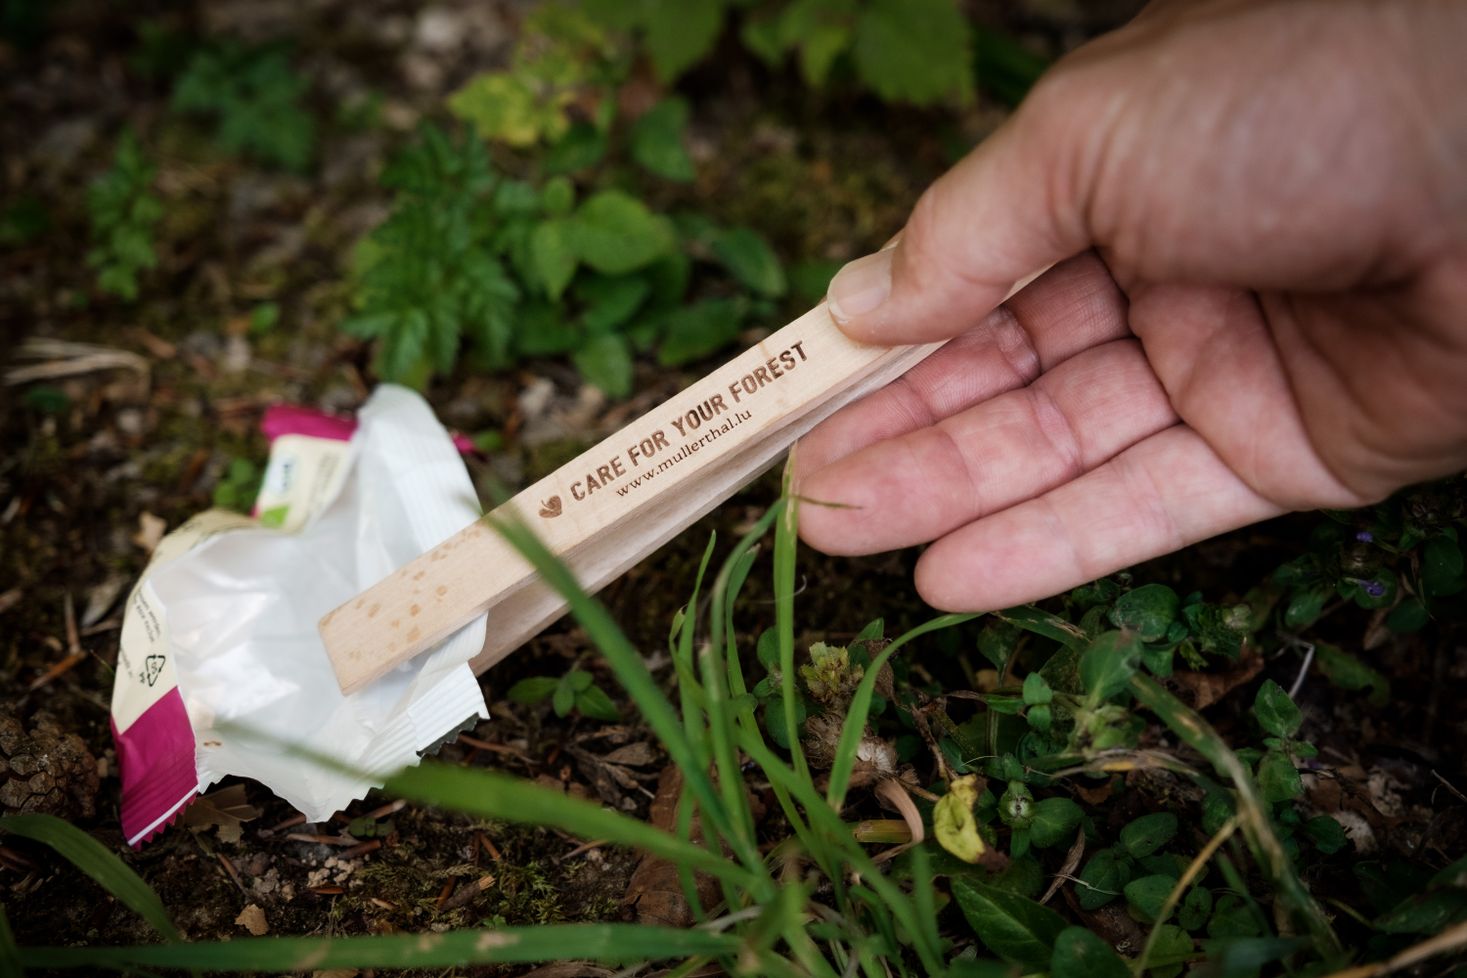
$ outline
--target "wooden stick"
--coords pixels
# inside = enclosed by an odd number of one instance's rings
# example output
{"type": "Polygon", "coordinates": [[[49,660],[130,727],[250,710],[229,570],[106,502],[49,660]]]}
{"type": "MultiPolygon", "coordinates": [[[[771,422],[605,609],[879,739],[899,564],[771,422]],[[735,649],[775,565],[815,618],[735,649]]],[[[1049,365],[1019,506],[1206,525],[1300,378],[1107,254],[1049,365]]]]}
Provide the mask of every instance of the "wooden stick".
{"type": "MultiPolygon", "coordinates": [[[[552,552],[567,563],[588,592],[600,589],[718,505],[777,460],[794,441],[839,408],[889,383],[937,349],[941,343],[891,348],[862,345],[844,336],[821,304],[496,509],[528,522],[552,552]]],[[[319,629],[341,688],[348,694],[440,642],[484,612],[492,612],[485,648],[470,664],[480,673],[563,614],[566,604],[507,542],[481,519],[322,618],[319,629]]]]}

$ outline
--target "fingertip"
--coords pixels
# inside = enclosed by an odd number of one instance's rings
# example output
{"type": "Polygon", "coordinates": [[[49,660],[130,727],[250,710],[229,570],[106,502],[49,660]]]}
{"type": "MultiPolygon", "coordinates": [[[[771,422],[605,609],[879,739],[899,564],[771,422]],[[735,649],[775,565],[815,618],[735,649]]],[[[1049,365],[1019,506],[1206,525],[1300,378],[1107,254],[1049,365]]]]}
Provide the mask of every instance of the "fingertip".
{"type": "Polygon", "coordinates": [[[920,557],[914,571],[914,584],[919,595],[927,604],[937,610],[950,613],[983,610],[976,606],[973,582],[956,574],[953,567],[929,550],[920,557]]]}
{"type": "Polygon", "coordinates": [[[841,268],[831,281],[827,291],[828,310],[836,325],[852,339],[862,343],[879,343],[879,326],[876,314],[890,294],[891,286],[893,250],[889,248],[851,261],[841,268]]]}

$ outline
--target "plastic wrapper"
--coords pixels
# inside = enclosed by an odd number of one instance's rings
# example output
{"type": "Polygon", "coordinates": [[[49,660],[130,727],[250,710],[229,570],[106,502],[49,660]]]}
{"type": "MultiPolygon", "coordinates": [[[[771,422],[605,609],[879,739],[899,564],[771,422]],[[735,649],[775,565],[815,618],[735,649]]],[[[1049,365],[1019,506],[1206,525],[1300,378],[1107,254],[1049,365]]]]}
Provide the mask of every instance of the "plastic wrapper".
{"type": "Polygon", "coordinates": [[[364,404],[356,423],[295,409],[272,409],[264,420],[272,451],[253,518],[220,510],[205,511],[164,537],[127,602],[112,703],[112,723],[122,782],[122,826],[130,844],[138,845],[170,823],[193,798],[228,774],[254,778],[314,820],[323,820],[488,711],[468,662],[484,644],[485,621],[482,617],[437,647],[350,696],[341,694],[316,627],[321,616],[480,516],[479,502],[453,440],[420,397],[404,388],[382,387],[364,404]],[[354,773],[339,771],[304,756],[303,751],[326,755],[354,773]]]}

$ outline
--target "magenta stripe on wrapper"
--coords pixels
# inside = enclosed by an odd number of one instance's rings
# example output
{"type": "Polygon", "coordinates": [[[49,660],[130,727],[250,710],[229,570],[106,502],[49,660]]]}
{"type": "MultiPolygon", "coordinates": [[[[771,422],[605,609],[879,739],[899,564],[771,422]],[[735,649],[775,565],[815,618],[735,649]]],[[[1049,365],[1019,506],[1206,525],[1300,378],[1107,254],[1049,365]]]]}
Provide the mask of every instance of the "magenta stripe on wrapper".
{"type": "Polygon", "coordinates": [[[175,687],[141,714],[126,731],[119,732],[114,722],[112,730],[118,753],[120,778],[123,786],[121,802],[121,823],[129,845],[136,847],[172,822],[186,805],[198,794],[198,784],[194,752],[194,734],[180,693],[175,687]]]}

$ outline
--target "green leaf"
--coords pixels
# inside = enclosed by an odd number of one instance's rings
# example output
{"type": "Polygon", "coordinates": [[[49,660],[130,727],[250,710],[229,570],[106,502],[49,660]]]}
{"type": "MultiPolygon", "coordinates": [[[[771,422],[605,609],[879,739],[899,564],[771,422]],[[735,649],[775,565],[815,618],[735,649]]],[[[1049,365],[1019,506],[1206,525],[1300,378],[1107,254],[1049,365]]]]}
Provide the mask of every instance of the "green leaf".
{"type": "Polygon", "coordinates": [[[680,98],[666,98],[640,117],[632,127],[630,135],[630,149],[633,159],[653,174],[675,181],[691,181],[696,175],[694,165],[684,145],[684,135],[690,112],[687,102],[680,98]]]}
{"type": "Polygon", "coordinates": [[[551,174],[569,174],[592,168],[602,161],[607,151],[608,143],[606,133],[589,123],[579,122],[572,125],[563,136],[550,147],[545,156],[545,170],[551,174]]]}
{"type": "Polygon", "coordinates": [[[1036,970],[1046,967],[1050,961],[1053,945],[1066,926],[1064,919],[1054,911],[1035,902],[1005,890],[972,880],[960,878],[954,880],[952,886],[953,896],[976,935],[991,950],[1008,961],[1036,970]]]}
{"type": "Polygon", "coordinates": [[[569,714],[575,703],[576,691],[567,677],[557,683],[552,695],[552,708],[557,716],[564,717],[569,714]]]}
{"type": "Polygon", "coordinates": [[[1259,762],[1257,776],[1260,793],[1267,802],[1274,803],[1292,800],[1303,795],[1302,781],[1291,759],[1286,755],[1276,750],[1269,750],[1259,762]]]}
{"type": "Polygon", "coordinates": [[[956,857],[968,863],[977,863],[988,848],[981,835],[973,810],[979,794],[977,775],[968,775],[956,779],[950,784],[948,792],[935,803],[933,810],[933,823],[934,833],[940,845],[956,857]]]}
{"type": "Polygon", "coordinates": [[[1416,895],[1408,898],[1401,904],[1380,917],[1376,922],[1377,929],[1389,934],[1439,934],[1449,926],[1467,917],[1467,891],[1456,889],[1445,889],[1416,895]]]}
{"type": "Polygon", "coordinates": [[[1309,819],[1304,825],[1304,831],[1316,848],[1327,855],[1340,851],[1348,844],[1348,838],[1341,824],[1330,816],[1322,815],[1309,819]]]}
{"type": "Polygon", "coordinates": [[[1080,906],[1083,910],[1094,911],[1122,894],[1124,887],[1131,877],[1131,870],[1124,857],[1113,848],[1101,849],[1091,857],[1079,874],[1074,890],[1080,906]]]}
{"type": "Polygon", "coordinates": [[[639,310],[651,291],[649,283],[641,276],[622,276],[616,277],[591,275],[585,277],[575,285],[577,294],[587,305],[583,317],[586,330],[593,334],[610,331],[626,324],[639,310]]]}
{"type": "Polygon", "coordinates": [[[476,76],[448,97],[446,104],[450,112],[472,125],[479,136],[486,140],[503,142],[516,147],[530,147],[544,138],[558,139],[569,125],[563,110],[556,101],[542,101],[531,81],[511,72],[488,72],[476,76]]]}
{"type": "Polygon", "coordinates": [[[1321,672],[1334,686],[1351,691],[1369,689],[1371,693],[1369,700],[1373,705],[1384,706],[1389,698],[1389,682],[1385,676],[1353,655],[1326,643],[1316,642],[1316,662],[1321,672]]]}
{"type": "Polygon", "coordinates": [[[1032,844],[1039,848],[1047,848],[1073,842],[1078,827],[1084,816],[1083,810],[1073,800],[1063,797],[1052,797],[1041,800],[1034,805],[1032,811],[1033,819],[1029,826],[1032,844]]]}
{"type": "Polygon", "coordinates": [[[1333,591],[1323,585],[1296,591],[1292,596],[1284,612],[1283,619],[1285,627],[1291,630],[1300,630],[1312,624],[1317,620],[1333,591]]]}
{"type": "Polygon", "coordinates": [[[709,245],[714,255],[738,282],[759,295],[776,298],[784,294],[787,286],[782,266],[767,242],[755,231],[746,227],[718,230],[710,239],[709,245]]]}
{"type": "Polygon", "coordinates": [[[666,333],[658,352],[658,362],[664,366],[676,366],[711,355],[732,342],[737,336],[741,320],[741,305],[730,299],[705,299],[669,314],[666,333]]]}
{"type": "Polygon", "coordinates": [[[1107,942],[1084,927],[1068,927],[1056,938],[1049,968],[1052,978],[1132,978],[1125,962],[1107,942]]]}
{"type": "Polygon", "coordinates": [[[1272,679],[1268,679],[1261,686],[1256,696],[1252,711],[1260,726],[1275,737],[1290,738],[1297,732],[1302,723],[1302,713],[1284,689],[1272,679]]]}
{"type": "Polygon", "coordinates": [[[0,833],[10,833],[48,846],[100,885],[120,902],[138,914],[166,940],[179,941],[181,937],[156,893],[129,867],[115,854],[83,831],[52,815],[34,813],[0,816],[0,833]]]}
{"type": "Polygon", "coordinates": [[[514,683],[505,695],[510,702],[525,705],[532,705],[542,702],[552,696],[562,680],[552,677],[530,677],[514,683]]]}
{"type": "Polygon", "coordinates": [[[1109,621],[1117,627],[1134,631],[1144,642],[1159,642],[1165,638],[1170,627],[1180,614],[1180,601],[1176,593],[1169,587],[1159,584],[1148,584],[1122,594],[1115,602],[1109,614],[1109,621]]]}
{"type": "Polygon", "coordinates": [[[575,699],[575,707],[583,715],[591,718],[614,723],[620,721],[621,717],[619,710],[606,692],[594,685],[577,693],[575,699]]]}
{"type": "Polygon", "coordinates": [[[884,100],[926,105],[950,98],[966,98],[972,90],[969,25],[953,0],[872,0],[863,9],[856,24],[853,54],[861,79],[884,100]]]}
{"type": "Polygon", "coordinates": [[[610,333],[590,337],[584,345],[573,354],[573,362],[586,380],[614,398],[626,397],[631,391],[633,372],[633,358],[625,337],[617,334],[610,333]]]}
{"type": "Polygon", "coordinates": [[[1148,971],[1159,976],[1168,976],[1180,974],[1182,965],[1193,955],[1195,947],[1193,939],[1178,926],[1163,923],[1157,929],[1157,936],[1148,960],[1148,971]]]}
{"type": "Polygon", "coordinates": [[[1022,696],[1025,704],[1031,706],[1047,704],[1053,700],[1053,692],[1046,679],[1039,672],[1034,672],[1025,677],[1022,689],[1022,696]]]}
{"type": "Polygon", "coordinates": [[[1155,923],[1166,900],[1177,881],[1170,876],[1160,875],[1149,875],[1130,881],[1123,889],[1130,910],[1144,923],[1155,923]]]}
{"type": "Polygon", "coordinates": [[[532,265],[547,295],[553,300],[558,300],[573,277],[578,263],[573,226],[570,221],[563,219],[553,219],[538,223],[531,234],[529,245],[532,265]]]}
{"type": "Polygon", "coordinates": [[[722,26],[724,0],[664,0],[663,6],[652,13],[646,26],[646,41],[649,55],[659,80],[665,84],[670,83],[711,51],[722,26]]]}
{"type": "Polygon", "coordinates": [[[574,218],[574,245],[581,259],[597,271],[612,275],[622,275],[645,266],[673,249],[675,239],[668,224],[650,212],[643,203],[618,190],[604,190],[587,199],[578,209],[574,218]]]}
{"type": "Polygon", "coordinates": [[[1133,858],[1140,859],[1155,853],[1174,838],[1178,830],[1178,820],[1175,814],[1168,812],[1158,812],[1139,817],[1126,825],[1120,833],[1120,843],[1133,858]]]}
{"type": "Polygon", "coordinates": [[[1213,909],[1213,897],[1211,891],[1202,886],[1195,886],[1187,892],[1178,911],[1178,923],[1184,929],[1190,932],[1200,930],[1207,922],[1213,909]]]}
{"type": "Polygon", "coordinates": [[[1421,551],[1421,580],[1423,593],[1429,597],[1449,596],[1460,592],[1464,585],[1464,559],[1462,551],[1456,540],[1446,536],[1436,536],[1426,541],[1421,551]]]}
{"type": "Polygon", "coordinates": [[[814,305],[825,298],[830,282],[841,267],[841,263],[827,260],[809,260],[794,263],[790,268],[788,275],[790,287],[793,294],[807,305],[814,305]]]}
{"type": "Polygon", "coordinates": [[[1104,702],[1124,690],[1135,671],[1142,650],[1136,634],[1120,631],[1109,631],[1098,636],[1083,653],[1079,665],[1081,680],[1092,702],[1104,702]]]}
{"type": "Polygon", "coordinates": [[[1397,634],[1409,634],[1421,630],[1430,620],[1430,613],[1425,603],[1416,597],[1406,597],[1388,614],[1385,623],[1389,630],[1397,634]]]}

